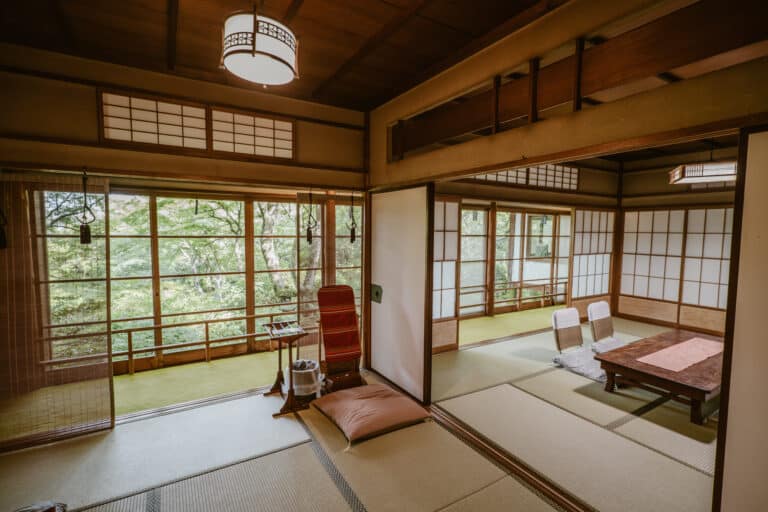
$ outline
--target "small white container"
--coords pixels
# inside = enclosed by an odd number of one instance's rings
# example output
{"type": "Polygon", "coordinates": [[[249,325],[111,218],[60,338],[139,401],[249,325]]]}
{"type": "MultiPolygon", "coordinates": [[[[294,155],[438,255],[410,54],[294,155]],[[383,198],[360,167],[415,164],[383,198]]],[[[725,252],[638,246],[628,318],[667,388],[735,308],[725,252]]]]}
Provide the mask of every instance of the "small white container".
{"type": "MultiPolygon", "coordinates": [[[[321,381],[320,368],[317,361],[309,360],[305,360],[308,364],[309,368],[303,370],[293,369],[293,378],[294,392],[296,396],[303,396],[314,395],[320,398],[321,386],[321,381]]],[[[289,380],[287,377],[290,368],[286,367],[284,373],[286,376],[283,386],[284,393],[287,394],[289,387],[289,380]]]]}

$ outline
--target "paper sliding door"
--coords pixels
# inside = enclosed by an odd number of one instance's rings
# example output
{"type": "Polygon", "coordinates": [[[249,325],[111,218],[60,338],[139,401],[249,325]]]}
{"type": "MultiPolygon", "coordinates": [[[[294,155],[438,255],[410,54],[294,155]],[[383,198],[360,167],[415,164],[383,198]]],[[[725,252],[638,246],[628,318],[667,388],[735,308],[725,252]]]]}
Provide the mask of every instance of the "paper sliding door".
{"type": "Polygon", "coordinates": [[[371,196],[371,284],[380,286],[382,291],[380,303],[376,301],[376,294],[372,292],[371,315],[371,365],[373,369],[400,387],[416,399],[426,404],[430,401],[432,290],[431,280],[433,213],[433,187],[429,185],[386,192],[375,192],[371,196]]]}

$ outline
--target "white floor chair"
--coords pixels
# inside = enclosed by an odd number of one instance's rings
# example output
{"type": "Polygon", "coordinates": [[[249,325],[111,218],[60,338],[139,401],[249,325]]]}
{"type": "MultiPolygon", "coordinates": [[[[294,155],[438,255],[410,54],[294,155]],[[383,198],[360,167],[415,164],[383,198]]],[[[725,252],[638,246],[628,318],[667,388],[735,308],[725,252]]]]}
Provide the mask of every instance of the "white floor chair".
{"type": "Polygon", "coordinates": [[[587,312],[593,339],[592,350],[597,353],[603,353],[626,345],[628,343],[617,339],[614,335],[614,331],[611,313],[609,304],[605,301],[600,301],[588,305],[587,312]]]}
{"type": "Polygon", "coordinates": [[[584,345],[579,314],[575,307],[554,311],[552,319],[555,338],[559,354],[552,359],[554,363],[574,373],[599,382],[604,382],[606,378],[605,373],[600,367],[600,363],[594,359],[594,352],[588,347],[584,345]]]}

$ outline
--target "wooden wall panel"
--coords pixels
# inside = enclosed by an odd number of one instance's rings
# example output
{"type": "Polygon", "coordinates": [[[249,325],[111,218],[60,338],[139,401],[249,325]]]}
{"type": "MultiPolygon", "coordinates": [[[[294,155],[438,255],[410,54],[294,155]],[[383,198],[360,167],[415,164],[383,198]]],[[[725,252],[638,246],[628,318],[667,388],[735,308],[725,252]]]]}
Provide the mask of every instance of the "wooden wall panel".
{"type": "Polygon", "coordinates": [[[571,302],[571,306],[577,309],[582,320],[587,319],[587,307],[594,302],[605,301],[610,304],[611,300],[610,295],[605,295],[603,296],[597,296],[593,297],[576,299],[571,302]]]}
{"type": "Polygon", "coordinates": [[[638,317],[673,324],[677,323],[678,306],[674,303],[665,302],[654,300],[624,296],[619,296],[619,302],[618,313],[633,317],[638,317]]]}
{"type": "Polygon", "coordinates": [[[721,334],[725,331],[725,321],[726,311],[703,308],[685,305],[681,305],[679,315],[679,324],[683,327],[688,327],[697,328],[721,334]]]}
{"type": "Polygon", "coordinates": [[[458,319],[448,319],[450,320],[438,321],[433,322],[432,339],[432,350],[433,354],[450,350],[454,350],[458,349],[458,319]]]}

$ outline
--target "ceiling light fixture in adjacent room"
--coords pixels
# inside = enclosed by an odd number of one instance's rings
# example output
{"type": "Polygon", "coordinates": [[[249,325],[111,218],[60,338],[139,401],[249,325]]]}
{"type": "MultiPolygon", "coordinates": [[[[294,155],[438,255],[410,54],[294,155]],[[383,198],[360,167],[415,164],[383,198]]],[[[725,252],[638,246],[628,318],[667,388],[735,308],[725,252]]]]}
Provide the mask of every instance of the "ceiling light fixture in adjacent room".
{"type": "Polygon", "coordinates": [[[258,9],[254,2],[253,11],[236,13],[228,17],[224,24],[222,47],[222,64],[230,72],[239,77],[252,82],[267,85],[279,85],[287,83],[298,77],[298,41],[293,33],[288,27],[273,19],[259,14],[264,9],[258,9]]]}
{"type": "Polygon", "coordinates": [[[679,184],[687,184],[735,181],[737,176],[735,161],[723,161],[717,162],[712,161],[708,162],[680,165],[669,172],[669,183],[674,185],[679,184]]]}

